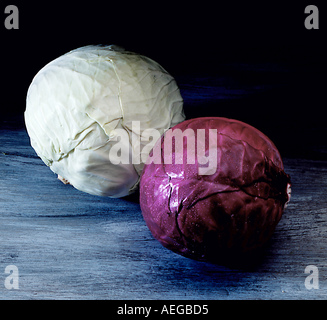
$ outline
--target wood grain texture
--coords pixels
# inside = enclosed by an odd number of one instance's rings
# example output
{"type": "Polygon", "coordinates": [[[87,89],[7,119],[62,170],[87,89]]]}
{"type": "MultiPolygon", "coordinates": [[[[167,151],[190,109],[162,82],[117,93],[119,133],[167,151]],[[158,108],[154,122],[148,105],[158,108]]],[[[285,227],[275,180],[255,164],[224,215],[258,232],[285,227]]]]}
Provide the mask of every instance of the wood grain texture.
{"type": "Polygon", "coordinates": [[[143,220],[137,199],[110,199],[91,196],[61,183],[36,155],[30,146],[28,136],[24,129],[11,131],[3,129],[0,133],[0,272],[0,298],[5,299],[327,299],[327,244],[325,240],[327,228],[327,161],[284,158],[286,170],[292,177],[292,199],[270,243],[258,261],[249,269],[230,268],[194,261],[175,254],[166,249],[153,239],[143,220]],[[7,290],[4,285],[6,265],[17,265],[19,272],[19,290],[7,290]],[[304,270],[307,265],[316,265],[319,269],[319,289],[306,290],[304,283],[306,276],[304,270]]]}

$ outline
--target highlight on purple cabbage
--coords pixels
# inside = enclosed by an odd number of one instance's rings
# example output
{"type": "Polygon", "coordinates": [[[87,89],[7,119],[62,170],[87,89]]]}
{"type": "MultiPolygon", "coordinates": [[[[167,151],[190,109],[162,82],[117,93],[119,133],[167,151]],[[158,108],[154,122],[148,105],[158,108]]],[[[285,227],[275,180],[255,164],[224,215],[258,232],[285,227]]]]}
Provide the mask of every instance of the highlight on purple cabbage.
{"type": "Polygon", "coordinates": [[[162,245],[175,252],[190,258],[203,261],[222,262],[226,259],[251,252],[263,246],[271,237],[290,199],[290,177],[285,172],[280,154],[273,142],[265,135],[254,127],[240,121],[223,118],[211,118],[207,117],[188,120],[176,125],[165,133],[157,142],[150,155],[141,175],[140,188],[140,203],[144,219],[153,235],[162,245]]]}

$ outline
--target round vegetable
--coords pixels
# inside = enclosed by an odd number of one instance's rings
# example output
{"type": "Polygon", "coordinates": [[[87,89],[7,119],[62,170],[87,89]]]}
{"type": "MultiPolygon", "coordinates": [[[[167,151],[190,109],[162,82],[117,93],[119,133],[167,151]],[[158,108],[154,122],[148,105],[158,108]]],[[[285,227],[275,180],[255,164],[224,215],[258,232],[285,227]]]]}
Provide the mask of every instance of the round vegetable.
{"type": "Polygon", "coordinates": [[[290,197],[290,178],[284,171],[281,157],[275,146],[263,133],[251,126],[240,121],[223,118],[198,118],[182,122],[166,132],[156,144],[151,153],[142,173],[140,185],[140,202],[143,215],[147,225],[155,238],[159,240],[164,246],[186,257],[204,261],[223,262],[263,246],[272,234],[290,197]]]}
{"type": "Polygon", "coordinates": [[[149,58],[127,51],[115,46],[86,46],[70,52],[52,61],[39,71],[33,80],[28,90],[25,117],[26,127],[31,140],[31,144],[39,156],[64,183],[69,183],[78,189],[94,195],[120,197],[128,195],[138,186],[139,177],[144,165],[140,154],[147,151],[142,147],[149,141],[142,135],[147,128],[156,129],[162,134],[165,130],[184,120],[183,102],[175,80],[158,64],[149,58]],[[127,154],[127,160],[121,161],[120,153],[127,154]],[[132,126],[133,120],[139,126],[132,126]]]}

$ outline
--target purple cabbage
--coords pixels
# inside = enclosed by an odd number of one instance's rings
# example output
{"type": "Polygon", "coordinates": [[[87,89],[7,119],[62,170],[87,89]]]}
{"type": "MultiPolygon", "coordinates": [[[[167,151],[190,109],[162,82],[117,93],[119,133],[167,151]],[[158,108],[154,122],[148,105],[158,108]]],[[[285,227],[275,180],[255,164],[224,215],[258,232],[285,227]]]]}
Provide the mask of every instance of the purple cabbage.
{"type": "Polygon", "coordinates": [[[272,141],[261,132],[253,127],[240,121],[223,118],[198,118],[185,121],[170,129],[155,145],[145,166],[140,180],[140,203],[144,219],[152,234],[164,246],[177,253],[196,260],[220,262],[226,258],[253,251],[263,246],[272,235],[290,198],[290,177],[285,173],[281,156],[272,141]],[[208,167],[211,160],[217,161],[211,166],[215,169],[210,173],[200,174],[200,167],[205,173],[205,166],[199,156],[200,148],[208,159],[208,167]],[[172,138],[176,128],[184,132],[194,132],[194,136],[172,138]],[[188,161],[187,154],[189,148],[193,148],[194,161],[188,161]],[[172,148],[167,148],[166,139],[170,139],[172,148]],[[200,135],[198,129],[204,129],[205,135],[200,135]],[[172,163],[167,163],[168,156],[172,156],[172,163]],[[214,134],[210,136],[209,129],[215,129],[214,134]]]}

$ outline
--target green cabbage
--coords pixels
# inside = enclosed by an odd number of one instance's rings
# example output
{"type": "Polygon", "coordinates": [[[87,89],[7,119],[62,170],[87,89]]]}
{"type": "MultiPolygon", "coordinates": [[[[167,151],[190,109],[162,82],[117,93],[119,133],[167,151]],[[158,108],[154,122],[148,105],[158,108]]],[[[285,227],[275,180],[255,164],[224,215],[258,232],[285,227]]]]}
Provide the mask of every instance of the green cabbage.
{"type": "Polygon", "coordinates": [[[41,69],[34,78],[28,90],[26,103],[25,122],[32,146],[43,162],[65,182],[69,183],[79,190],[95,195],[115,197],[127,196],[137,188],[144,161],[133,163],[136,153],[149,152],[148,148],[143,148],[148,142],[148,137],[142,136],[146,129],[155,129],[161,134],[167,129],[184,120],[183,101],[174,78],[156,62],[144,56],[127,51],[115,46],[87,46],[72,51],[54,60],[41,69]],[[130,163],[118,163],[109,156],[110,150],[118,142],[130,151],[130,163]],[[118,139],[118,133],[122,128],[127,132],[128,140],[118,139]],[[133,130],[132,121],[139,123],[139,130],[133,130]],[[133,140],[141,142],[138,146],[133,145],[133,140]]]}

